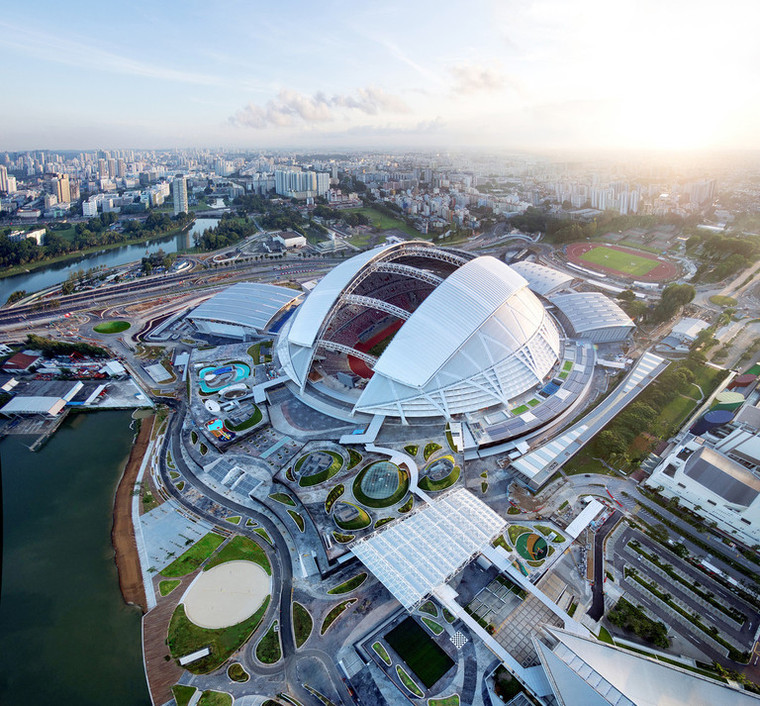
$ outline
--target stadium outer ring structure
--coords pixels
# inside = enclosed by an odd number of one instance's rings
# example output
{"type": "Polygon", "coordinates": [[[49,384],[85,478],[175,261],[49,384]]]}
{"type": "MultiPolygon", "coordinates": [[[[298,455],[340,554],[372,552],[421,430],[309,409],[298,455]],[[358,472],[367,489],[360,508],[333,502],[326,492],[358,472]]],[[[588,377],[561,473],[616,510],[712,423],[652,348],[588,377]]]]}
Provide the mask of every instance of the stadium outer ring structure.
{"type": "Polygon", "coordinates": [[[309,390],[345,411],[397,418],[405,423],[416,418],[450,418],[503,404],[547,381],[556,369],[562,346],[559,327],[523,277],[496,258],[438,248],[425,241],[408,241],[365,251],[343,262],[326,275],[280,331],[275,349],[278,362],[302,396],[309,390]],[[395,333],[383,351],[377,356],[362,348],[359,338],[373,333],[373,326],[388,324],[383,330],[395,333]],[[350,361],[363,360],[368,374],[355,388],[337,384],[334,375],[325,374],[325,365],[343,366],[342,372],[350,378],[357,368],[350,361]]]}

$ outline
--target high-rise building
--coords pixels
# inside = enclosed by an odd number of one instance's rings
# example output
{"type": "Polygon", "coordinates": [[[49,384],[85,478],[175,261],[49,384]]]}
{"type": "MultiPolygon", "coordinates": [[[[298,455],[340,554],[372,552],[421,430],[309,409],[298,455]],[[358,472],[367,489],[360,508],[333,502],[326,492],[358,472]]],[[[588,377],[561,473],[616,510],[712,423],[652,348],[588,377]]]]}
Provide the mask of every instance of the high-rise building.
{"type": "Polygon", "coordinates": [[[7,167],[0,165],[0,192],[9,192],[8,178],[7,167]]]}
{"type": "Polygon", "coordinates": [[[275,170],[275,188],[277,194],[291,198],[302,199],[313,198],[317,196],[326,196],[330,185],[330,173],[322,172],[303,171],[299,169],[275,170]]]}
{"type": "Polygon", "coordinates": [[[187,185],[185,177],[179,174],[173,181],[172,188],[173,193],[174,213],[176,215],[180,213],[187,213],[189,209],[188,204],[187,185]]]}
{"type": "Polygon", "coordinates": [[[60,175],[54,180],[56,189],[56,195],[59,203],[71,203],[71,196],[69,178],[65,173],[64,175],[60,175]]]}

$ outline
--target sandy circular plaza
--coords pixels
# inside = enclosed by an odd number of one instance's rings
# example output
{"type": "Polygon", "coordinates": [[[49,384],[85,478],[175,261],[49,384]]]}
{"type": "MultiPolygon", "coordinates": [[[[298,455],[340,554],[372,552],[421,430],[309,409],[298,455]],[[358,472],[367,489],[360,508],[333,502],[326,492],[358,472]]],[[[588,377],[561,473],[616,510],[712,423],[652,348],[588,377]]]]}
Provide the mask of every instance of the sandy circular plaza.
{"type": "Polygon", "coordinates": [[[261,566],[250,561],[241,560],[226,562],[199,574],[187,590],[181,601],[185,607],[186,614],[190,621],[203,628],[216,629],[232,626],[251,616],[263,603],[270,591],[270,578],[261,566]]]}

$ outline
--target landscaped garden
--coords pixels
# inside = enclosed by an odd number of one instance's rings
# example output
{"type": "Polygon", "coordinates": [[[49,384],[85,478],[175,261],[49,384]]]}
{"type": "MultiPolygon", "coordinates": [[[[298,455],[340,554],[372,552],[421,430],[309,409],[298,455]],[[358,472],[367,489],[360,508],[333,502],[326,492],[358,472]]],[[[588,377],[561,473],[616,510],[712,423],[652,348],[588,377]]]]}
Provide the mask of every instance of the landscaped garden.
{"type": "Polygon", "coordinates": [[[270,596],[267,596],[260,608],[249,618],[231,627],[218,629],[208,629],[197,626],[188,619],[183,604],[178,605],[170,621],[167,642],[172,656],[176,659],[208,647],[211,653],[189,664],[185,668],[195,674],[205,674],[219,667],[241,646],[248,640],[259,625],[270,602],[270,596]]]}
{"type": "Polygon", "coordinates": [[[231,539],[229,543],[214,556],[203,569],[206,570],[225,562],[237,560],[245,560],[253,562],[260,566],[271,576],[271,566],[266,554],[262,548],[252,540],[243,536],[236,536],[231,539]]]}
{"type": "Polygon", "coordinates": [[[171,578],[177,577],[181,577],[195,570],[225,541],[225,538],[215,533],[208,533],[186,551],[160,572],[163,576],[171,578]]]}
{"type": "Polygon", "coordinates": [[[354,603],[356,602],[357,598],[351,598],[340,603],[333,607],[324,618],[320,631],[320,635],[324,635],[333,623],[339,618],[342,613],[354,603]]]}
{"type": "Polygon", "coordinates": [[[317,485],[324,482],[338,473],[344,465],[344,459],[340,454],[334,451],[326,450],[319,450],[306,454],[298,459],[294,467],[295,472],[300,473],[299,486],[306,487],[317,485]]]}
{"type": "Polygon", "coordinates": [[[105,334],[115,334],[123,332],[129,329],[131,325],[128,321],[120,320],[110,320],[112,321],[103,322],[95,325],[93,329],[96,333],[105,334]]]}
{"type": "Polygon", "coordinates": [[[350,592],[362,585],[367,578],[368,575],[365,571],[352,577],[346,581],[333,588],[328,590],[328,594],[334,595],[337,594],[341,594],[350,592]]]}
{"type": "Polygon", "coordinates": [[[313,619],[307,608],[301,604],[294,601],[292,605],[292,610],[293,628],[296,647],[299,648],[306,642],[311,634],[313,627],[313,619]]]}
{"type": "Polygon", "coordinates": [[[370,525],[372,521],[370,516],[367,511],[355,504],[345,501],[339,501],[336,507],[336,511],[333,517],[336,524],[340,529],[348,531],[354,531],[366,528],[370,525]],[[350,514],[352,516],[348,519],[344,519],[339,516],[342,514],[350,514]]]}
{"type": "Polygon", "coordinates": [[[164,580],[159,582],[159,591],[161,596],[165,596],[170,594],[181,582],[178,578],[175,580],[164,580]]]}
{"type": "Polygon", "coordinates": [[[397,626],[384,636],[388,643],[427,688],[431,688],[455,663],[448,655],[411,616],[405,619],[397,626]]]}
{"type": "Polygon", "coordinates": [[[273,664],[279,661],[282,655],[278,627],[278,621],[275,620],[256,646],[256,656],[258,660],[264,664],[273,664]]]}
{"type": "Polygon", "coordinates": [[[384,508],[389,507],[401,501],[408,492],[409,484],[409,473],[390,461],[381,460],[368,465],[359,472],[353,482],[352,491],[356,500],[364,506],[372,508],[384,508]]]}

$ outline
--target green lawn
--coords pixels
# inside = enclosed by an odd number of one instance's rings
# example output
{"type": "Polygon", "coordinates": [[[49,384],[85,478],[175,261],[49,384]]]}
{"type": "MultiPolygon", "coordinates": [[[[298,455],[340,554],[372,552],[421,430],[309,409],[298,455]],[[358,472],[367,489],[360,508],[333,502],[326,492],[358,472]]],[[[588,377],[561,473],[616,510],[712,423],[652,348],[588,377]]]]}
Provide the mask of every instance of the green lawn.
{"type": "Polygon", "coordinates": [[[239,682],[247,682],[250,678],[250,676],[245,670],[241,664],[236,662],[232,664],[228,667],[227,672],[228,676],[234,681],[239,682]]]}
{"type": "Polygon", "coordinates": [[[359,512],[357,516],[348,521],[341,521],[335,516],[333,516],[336,524],[340,529],[348,531],[353,531],[366,528],[370,525],[372,521],[370,516],[367,511],[355,504],[344,501],[340,501],[342,504],[349,505],[359,512]]]}
{"type": "Polygon", "coordinates": [[[430,636],[412,616],[406,618],[398,625],[385,635],[385,640],[409,667],[427,688],[431,687],[453,666],[454,662],[448,655],[430,636]]]}
{"type": "Polygon", "coordinates": [[[187,671],[197,674],[203,674],[214,670],[220,666],[242,645],[248,640],[260,623],[272,598],[268,595],[261,607],[248,619],[228,628],[212,630],[196,626],[187,618],[183,604],[178,605],[171,619],[168,632],[167,643],[172,655],[176,659],[206,647],[210,647],[210,654],[186,666],[187,671]]]}
{"type": "Polygon", "coordinates": [[[213,533],[208,533],[186,551],[160,572],[162,575],[170,578],[183,576],[195,570],[224,542],[225,538],[213,533]]]}
{"type": "Polygon", "coordinates": [[[174,580],[165,580],[159,582],[159,591],[161,596],[165,596],[172,592],[181,582],[180,580],[176,579],[174,580]]]}
{"type": "Polygon", "coordinates": [[[226,521],[232,524],[237,525],[239,524],[241,520],[241,516],[237,515],[238,516],[232,516],[225,518],[226,521]]]}
{"type": "Polygon", "coordinates": [[[383,645],[379,642],[374,642],[372,648],[376,653],[384,662],[389,667],[392,663],[390,657],[387,652],[383,645]]]}
{"type": "Polygon", "coordinates": [[[323,635],[341,614],[357,600],[356,598],[352,598],[339,603],[330,610],[323,621],[319,634],[323,635]]]}
{"type": "Polygon", "coordinates": [[[398,665],[396,667],[397,673],[402,683],[410,692],[419,697],[423,697],[423,693],[419,687],[402,666],[398,665]]]}
{"type": "Polygon", "coordinates": [[[344,484],[338,484],[330,490],[326,499],[325,504],[325,511],[329,514],[336,500],[344,493],[345,489],[344,484]]]}
{"type": "Polygon", "coordinates": [[[445,697],[430,699],[428,701],[428,706],[460,706],[460,698],[459,694],[455,694],[445,697]]]}
{"type": "Polygon", "coordinates": [[[202,694],[197,706],[232,706],[233,700],[231,695],[227,693],[210,690],[206,690],[202,694]]]}
{"type": "Polygon", "coordinates": [[[271,566],[266,554],[262,548],[252,540],[243,536],[236,536],[211,559],[204,568],[204,571],[225,562],[237,560],[244,560],[251,561],[259,565],[266,571],[268,575],[271,575],[271,566]]]}
{"type": "Polygon", "coordinates": [[[347,593],[354,590],[363,584],[367,577],[367,572],[363,572],[356,575],[328,591],[331,595],[347,593]]]}
{"type": "Polygon", "coordinates": [[[442,448],[441,445],[435,442],[429,442],[424,448],[423,453],[423,457],[426,462],[432,455],[434,453],[442,448]]]}
{"type": "Polygon", "coordinates": [[[419,482],[419,488],[424,491],[431,492],[437,492],[445,489],[455,484],[459,478],[461,470],[459,466],[454,466],[451,472],[443,478],[438,480],[432,480],[427,476],[423,476],[419,482]]]}
{"type": "Polygon", "coordinates": [[[196,691],[196,687],[178,684],[171,687],[177,706],[186,706],[196,691]]]}
{"type": "Polygon", "coordinates": [[[709,297],[709,301],[719,306],[724,307],[732,307],[736,305],[737,301],[735,298],[728,296],[716,294],[709,297]]]}
{"type": "Polygon", "coordinates": [[[259,661],[265,664],[273,664],[279,661],[282,655],[278,629],[278,621],[275,620],[256,646],[256,656],[259,661]]]}
{"type": "Polygon", "coordinates": [[[120,333],[129,329],[131,325],[128,321],[118,320],[113,320],[101,323],[94,326],[93,330],[98,333],[105,334],[113,334],[120,333]]]}
{"type": "Polygon", "coordinates": [[[356,209],[346,209],[346,213],[360,213],[368,218],[375,229],[382,230],[397,229],[402,231],[413,237],[420,238],[420,233],[400,219],[381,213],[373,208],[367,207],[356,209]]]}
{"type": "Polygon", "coordinates": [[[296,504],[295,501],[288,495],[284,493],[279,492],[268,495],[269,497],[278,502],[282,504],[290,506],[295,508],[296,504]]]}
{"type": "Polygon", "coordinates": [[[257,534],[264,538],[270,545],[270,546],[274,546],[273,542],[267,531],[264,528],[258,527],[254,529],[257,534]]]}
{"type": "Polygon", "coordinates": [[[303,533],[305,529],[305,524],[303,519],[301,515],[294,511],[289,509],[287,511],[290,516],[296,524],[301,532],[303,533]]]}
{"type": "Polygon", "coordinates": [[[581,256],[580,259],[586,262],[605,266],[618,271],[635,276],[643,276],[660,265],[655,259],[636,255],[631,253],[619,251],[605,246],[597,246],[581,256]]]}
{"type": "Polygon", "coordinates": [[[247,430],[253,427],[261,421],[263,417],[262,413],[258,406],[254,405],[254,410],[251,416],[238,425],[234,425],[228,420],[224,420],[224,425],[230,430],[236,432],[247,430]]]}
{"type": "Polygon", "coordinates": [[[422,617],[421,619],[424,624],[436,635],[442,634],[444,628],[437,622],[431,619],[426,617],[422,617]]]}
{"type": "Polygon", "coordinates": [[[313,627],[313,619],[307,608],[301,604],[294,601],[292,605],[292,612],[293,628],[296,646],[298,649],[306,642],[311,634],[313,627]]]}
{"type": "MultiPolygon", "coordinates": [[[[307,487],[320,484],[337,474],[344,465],[344,461],[341,455],[332,451],[322,450],[317,453],[324,453],[330,456],[332,461],[329,467],[311,475],[307,476],[301,477],[298,484],[303,487],[307,487]]],[[[311,454],[307,454],[297,461],[294,470],[298,471],[305,460],[311,454]]]]}

